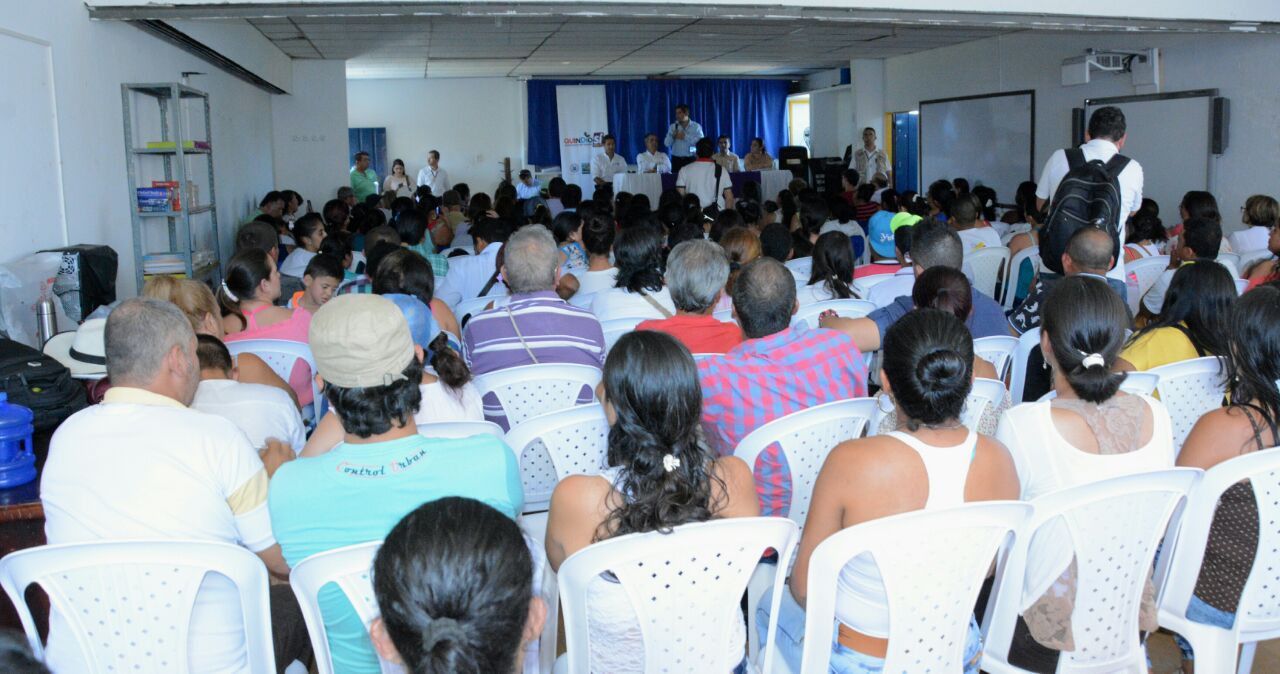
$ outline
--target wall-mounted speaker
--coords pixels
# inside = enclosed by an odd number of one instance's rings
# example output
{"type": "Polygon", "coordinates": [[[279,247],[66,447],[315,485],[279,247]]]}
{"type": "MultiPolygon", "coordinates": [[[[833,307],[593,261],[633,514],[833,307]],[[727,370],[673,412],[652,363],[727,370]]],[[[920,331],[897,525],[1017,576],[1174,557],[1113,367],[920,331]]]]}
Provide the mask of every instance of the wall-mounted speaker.
{"type": "Polygon", "coordinates": [[[1085,142],[1084,137],[1086,131],[1085,112],[1084,108],[1073,108],[1071,112],[1072,125],[1071,146],[1073,147],[1081,145],[1085,142]]]}
{"type": "Polygon", "coordinates": [[[1219,155],[1224,153],[1228,145],[1229,109],[1229,100],[1223,97],[1213,97],[1211,105],[1211,153],[1219,155]]]}

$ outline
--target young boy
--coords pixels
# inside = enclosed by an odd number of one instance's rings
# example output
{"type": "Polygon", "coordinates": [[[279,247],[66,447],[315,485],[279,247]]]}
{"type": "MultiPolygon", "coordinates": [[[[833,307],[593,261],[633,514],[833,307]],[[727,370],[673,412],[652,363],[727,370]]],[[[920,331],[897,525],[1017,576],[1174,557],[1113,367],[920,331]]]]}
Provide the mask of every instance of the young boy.
{"type": "Polygon", "coordinates": [[[272,386],[239,382],[237,368],[226,346],[217,338],[201,334],[198,338],[197,356],[201,371],[201,380],[190,408],[198,411],[225,417],[246,433],[254,447],[261,450],[273,442],[285,443],[295,455],[302,450],[306,440],[304,426],[299,411],[287,393],[272,386]]]}
{"type": "Polygon", "coordinates": [[[313,314],[335,295],[344,278],[344,270],[341,260],[327,254],[316,254],[308,264],[303,275],[304,290],[294,294],[289,304],[290,308],[301,308],[313,314]]]}

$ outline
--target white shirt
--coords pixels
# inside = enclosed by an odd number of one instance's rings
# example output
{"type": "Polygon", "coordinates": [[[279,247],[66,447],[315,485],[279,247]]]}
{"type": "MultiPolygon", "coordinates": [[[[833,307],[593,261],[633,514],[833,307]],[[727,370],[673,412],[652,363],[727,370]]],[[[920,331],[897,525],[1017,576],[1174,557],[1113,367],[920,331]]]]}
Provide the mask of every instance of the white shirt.
{"type": "Polygon", "coordinates": [[[666,153],[661,152],[651,153],[646,151],[639,153],[636,157],[636,162],[639,172],[643,173],[656,170],[657,173],[671,173],[672,168],[670,159],[666,153]]]}
{"type": "Polygon", "coordinates": [[[431,169],[429,165],[418,171],[416,184],[419,186],[429,186],[433,195],[439,197],[451,187],[446,170],[441,168],[431,169]]]}
{"type": "Polygon", "coordinates": [[[962,242],[965,254],[987,247],[999,247],[1003,245],[999,234],[993,227],[979,227],[975,226],[969,229],[956,231],[962,242]]]}
{"type": "Polygon", "coordinates": [[[540,184],[535,178],[531,184],[525,184],[522,180],[518,180],[515,185],[516,192],[519,199],[527,199],[536,198],[541,196],[541,189],[540,184]]]}
{"type": "Polygon", "coordinates": [[[738,172],[742,170],[739,156],[732,152],[722,153],[718,152],[712,155],[712,160],[724,167],[726,171],[738,172]]]}
{"type": "MultiPolygon", "coordinates": [[[[633,293],[621,288],[611,288],[597,292],[591,306],[591,312],[601,321],[619,318],[631,318],[660,319],[668,317],[664,315],[639,293],[633,293]]],[[[676,310],[668,289],[664,287],[660,292],[645,291],[649,297],[668,310],[671,315],[675,315],[676,310]]]]}
{"type": "MultiPolygon", "coordinates": [[[[1120,241],[1125,241],[1125,223],[1129,214],[1137,210],[1142,200],[1144,180],[1142,166],[1132,158],[1118,176],[1118,181],[1120,189],[1121,211],[1118,224],[1120,241]]],[[[1062,179],[1070,169],[1064,149],[1054,151],[1045,164],[1037,184],[1036,197],[1048,201],[1055,194],[1062,179]]],[[[1085,160],[1090,161],[1096,159],[1105,163],[1120,151],[1113,142],[1103,139],[1093,139],[1081,146],[1085,160]]],[[[1123,253],[1117,255],[1115,267],[1107,273],[1107,277],[1125,281],[1123,253]]]]}
{"type": "Polygon", "coordinates": [[[915,280],[914,269],[912,265],[907,265],[896,272],[891,278],[876,284],[869,289],[866,299],[874,304],[878,308],[882,308],[891,304],[900,296],[911,296],[915,280]]]}
{"type": "Polygon", "coordinates": [[[1270,229],[1264,226],[1254,225],[1233,234],[1229,238],[1231,248],[1237,253],[1244,253],[1267,249],[1269,241],[1270,229]]]}
{"type": "MultiPolygon", "coordinates": [[[[435,296],[453,308],[462,300],[477,298],[496,270],[496,257],[503,244],[493,243],[485,246],[483,250],[475,255],[450,258],[449,269],[444,279],[436,290],[435,296]]],[[[499,280],[490,289],[490,294],[505,292],[505,288],[499,280]]]]}
{"type": "Polygon", "coordinates": [[[481,394],[470,381],[458,389],[450,389],[438,380],[430,384],[420,384],[422,401],[418,411],[414,417],[416,424],[421,425],[432,423],[463,421],[485,421],[481,394]]]}
{"type": "MultiPolygon", "coordinates": [[[[268,480],[263,464],[244,434],[226,419],[189,409],[176,400],[140,389],[116,386],[107,392],[103,403],[73,414],[54,432],[40,487],[45,516],[45,533],[50,544],[136,539],[184,539],[237,544],[257,552],[275,545],[267,505],[268,480]]],[[[235,588],[225,578],[210,574],[201,584],[192,612],[188,638],[191,673],[251,673],[244,652],[242,620],[235,588]]],[[[80,672],[90,670],[56,604],[51,610],[46,664],[55,672],[80,672]]],[[[149,600],[139,596],[135,602],[142,608],[149,600]]]]}
{"type": "Polygon", "coordinates": [[[286,392],[276,387],[251,383],[243,383],[230,379],[201,381],[191,407],[198,411],[226,418],[243,431],[253,446],[260,449],[266,447],[268,437],[289,444],[296,455],[306,443],[305,431],[300,413],[286,392]]]}
{"type": "Polygon", "coordinates": [[[616,174],[626,172],[628,168],[626,161],[622,156],[616,153],[611,157],[604,152],[593,157],[592,162],[591,174],[593,178],[599,178],[608,183],[612,183],[616,174]]]}
{"type": "Polygon", "coordinates": [[[309,263],[318,254],[306,250],[300,247],[297,247],[285,257],[284,261],[280,266],[279,271],[280,275],[302,278],[309,263]]]}
{"type": "Polygon", "coordinates": [[[714,203],[720,207],[724,207],[724,200],[723,193],[725,189],[731,188],[732,184],[729,171],[722,168],[719,181],[715,179],[716,164],[711,161],[696,161],[683,167],[678,174],[676,184],[677,188],[684,188],[686,192],[697,195],[701,205],[704,209],[714,203]]]}
{"type": "Polygon", "coordinates": [[[859,184],[870,183],[875,173],[881,173],[888,177],[891,173],[886,153],[882,150],[877,148],[869,151],[864,147],[859,147],[852,154],[849,168],[855,169],[859,175],[859,184]]]}

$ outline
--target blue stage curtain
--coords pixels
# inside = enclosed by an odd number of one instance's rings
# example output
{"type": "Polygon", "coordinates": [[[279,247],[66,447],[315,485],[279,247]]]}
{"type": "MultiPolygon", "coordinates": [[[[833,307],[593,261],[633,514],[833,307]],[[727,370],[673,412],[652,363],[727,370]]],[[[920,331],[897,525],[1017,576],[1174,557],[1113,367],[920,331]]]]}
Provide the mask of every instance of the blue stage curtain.
{"type": "Polygon", "coordinates": [[[531,164],[542,166],[560,165],[560,145],[555,87],[561,85],[605,85],[609,131],[618,139],[618,151],[630,164],[644,148],[644,136],[651,131],[663,139],[669,126],[674,120],[674,106],[680,102],[690,105],[692,119],[700,123],[706,136],[714,139],[723,133],[730,136],[734,152],[741,156],[748,152],[751,138],[761,137],[769,154],[776,157],[778,148],[786,144],[785,113],[788,81],[777,80],[689,79],[685,80],[531,80],[527,82],[528,120],[528,159],[531,164]]]}

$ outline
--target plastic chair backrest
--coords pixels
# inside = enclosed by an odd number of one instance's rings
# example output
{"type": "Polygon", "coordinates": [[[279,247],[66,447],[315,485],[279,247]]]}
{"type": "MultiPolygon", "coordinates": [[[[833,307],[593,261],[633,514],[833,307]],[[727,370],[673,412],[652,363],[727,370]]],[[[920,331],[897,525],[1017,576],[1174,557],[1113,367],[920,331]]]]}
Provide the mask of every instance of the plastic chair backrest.
{"type": "Polygon", "coordinates": [[[1126,475],[1063,489],[1032,500],[1034,513],[1019,533],[1002,569],[997,570],[994,588],[984,618],[985,647],[983,669],[990,671],[1011,671],[1008,667],[988,666],[989,660],[1006,663],[1015,623],[1020,612],[1037,598],[1023,596],[1028,557],[1041,545],[1061,541],[1065,535],[1076,558],[1077,582],[1071,621],[1076,649],[1061,653],[1057,673],[1145,671],[1146,652],[1139,638],[1138,619],[1145,582],[1149,579],[1153,558],[1173,514],[1203,472],[1198,469],[1176,468],[1126,475]],[[1055,529],[1037,537],[1037,532],[1051,523],[1055,529]]]}
{"type": "Polygon", "coordinates": [[[1220,252],[1215,259],[1232,273],[1233,277],[1240,278],[1240,268],[1241,256],[1236,253],[1222,253],[1220,252]]]}
{"type": "Polygon", "coordinates": [[[1225,375],[1220,358],[1209,356],[1170,364],[1150,369],[1160,378],[1156,388],[1161,400],[1168,409],[1172,423],[1172,432],[1175,450],[1179,450],[1193,426],[1205,412],[1221,407],[1225,393],[1225,375]]]}
{"type": "Polygon", "coordinates": [[[501,427],[494,423],[486,421],[453,421],[451,422],[436,422],[417,425],[418,434],[425,437],[440,438],[463,438],[486,434],[501,438],[505,435],[501,427]]]}
{"type": "Polygon", "coordinates": [[[995,368],[998,378],[1003,380],[1009,371],[1011,361],[1018,345],[1018,337],[998,335],[979,338],[972,341],[975,355],[991,363],[995,368]]]}
{"type": "Polygon", "coordinates": [[[487,309],[491,302],[494,308],[506,306],[509,301],[509,295],[504,291],[485,296],[461,300],[453,309],[460,326],[469,321],[469,319],[487,309]]]}
{"type": "MultiPolygon", "coordinates": [[[[662,672],[730,672],[739,662],[727,659],[733,622],[742,620],[740,601],[765,549],[774,548],[780,555],[775,571],[774,587],[784,587],[785,575],[799,537],[795,523],[782,518],[757,517],[725,519],[677,526],[669,533],[655,532],[627,535],[595,543],[571,555],[559,569],[558,579],[565,631],[567,674],[588,674],[590,670],[587,607],[591,582],[603,573],[611,571],[623,587],[636,614],[645,650],[635,658],[643,661],[646,674],[662,672]]],[[[772,645],[780,593],[776,593],[767,642],[772,645]]]]}
{"type": "Polygon", "coordinates": [[[552,492],[559,480],[574,474],[598,474],[605,466],[609,426],[601,404],[595,403],[551,412],[530,418],[514,426],[506,435],[506,441],[518,457],[544,455],[549,458],[549,463],[520,461],[525,498],[525,512],[534,512],[547,509],[552,492]]]}
{"type": "Polygon", "coordinates": [[[1024,332],[1019,338],[1011,360],[1009,379],[1009,390],[1012,404],[1016,406],[1022,402],[1029,357],[1034,348],[1040,344],[1041,329],[1037,327],[1024,332]]]}
{"type": "Polygon", "coordinates": [[[136,540],[49,545],[15,551],[0,560],[0,584],[16,609],[33,652],[43,660],[43,646],[24,593],[30,584],[39,584],[47,593],[51,605],[70,626],[72,639],[94,671],[186,672],[188,664],[188,625],[201,583],[210,574],[222,575],[235,586],[240,606],[225,606],[228,615],[237,611],[243,624],[248,671],[275,672],[267,571],[260,558],[240,546],[208,541],[136,540]],[[141,641],[147,648],[132,645],[141,641]]]}
{"type": "Polygon", "coordinates": [[[965,260],[973,271],[974,278],[973,289],[998,300],[1000,295],[1002,271],[1005,277],[1009,276],[1007,271],[1010,259],[1010,251],[1008,247],[1002,246],[997,247],[993,246],[976,249],[965,254],[965,260]]]}
{"type": "Polygon", "coordinates": [[[575,406],[584,389],[589,388],[593,394],[602,377],[601,369],[589,365],[556,363],[558,364],[536,364],[503,369],[474,376],[474,384],[482,395],[491,393],[496,396],[511,426],[538,415],[575,406]]]}
{"type": "Polygon", "coordinates": [[[890,612],[888,646],[884,666],[885,672],[958,672],[964,670],[964,653],[974,604],[993,558],[1018,527],[1030,516],[1032,509],[1029,504],[1013,502],[983,502],[935,510],[919,510],[867,522],[842,530],[818,544],[809,560],[803,663],[800,670],[803,674],[826,674],[829,670],[832,627],[838,595],[837,580],[844,566],[861,554],[871,554],[882,576],[890,612]]]}
{"type": "Polygon", "coordinates": [[[966,399],[960,420],[966,427],[977,432],[981,418],[989,408],[995,408],[1002,404],[1006,393],[1003,381],[979,377],[974,379],[972,388],[966,399]]]}
{"type": "Polygon", "coordinates": [[[1002,303],[1007,312],[1013,309],[1017,289],[1021,283],[1023,263],[1027,259],[1031,260],[1033,267],[1032,271],[1033,277],[1040,266],[1040,252],[1038,246],[1034,245],[1020,251],[1012,257],[1009,267],[1009,272],[1006,276],[1003,292],[1002,303]]]}
{"type": "Polygon", "coordinates": [[[1249,280],[1245,279],[1234,279],[1235,287],[1236,285],[1237,295],[1242,295],[1248,290],[1249,280]]]}
{"type": "Polygon", "coordinates": [[[646,320],[651,320],[647,317],[625,317],[609,319],[601,322],[605,344],[606,352],[608,352],[621,336],[635,330],[636,325],[646,320]]]}
{"type": "Polygon", "coordinates": [[[252,353],[260,358],[285,382],[289,381],[293,369],[298,360],[304,361],[310,369],[311,375],[309,379],[313,394],[313,421],[323,417],[327,404],[314,376],[317,371],[315,360],[307,343],[274,339],[246,339],[226,342],[226,347],[233,358],[242,353],[252,353]]]}
{"type": "Polygon", "coordinates": [[[791,326],[797,327],[803,324],[810,329],[818,328],[817,319],[820,314],[828,310],[833,310],[842,317],[849,318],[856,318],[863,317],[875,310],[876,306],[866,300],[850,299],[832,299],[801,305],[791,321],[791,326]]]}
{"type": "MultiPolygon", "coordinates": [[[[299,603],[312,645],[319,674],[333,674],[334,670],[330,652],[326,627],[320,609],[318,595],[322,588],[331,583],[335,584],[346,596],[367,630],[371,621],[380,614],[372,588],[371,567],[374,557],[382,544],[381,540],[339,548],[310,556],[299,563],[290,571],[290,585],[299,603]]],[[[387,673],[403,671],[396,666],[379,658],[381,671],[387,673]]]]}
{"type": "Polygon", "coordinates": [[[790,476],[792,491],[787,516],[800,527],[804,525],[817,476],[829,452],[843,441],[862,437],[877,410],[875,398],[859,398],[826,403],[805,409],[774,420],[756,429],[742,439],[733,454],[744,460],[754,473],[757,458],[770,446],[777,443],[786,459],[790,476]]]}
{"type": "Polygon", "coordinates": [[[1273,258],[1275,255],[1265,248],[1253,251],[1238,252],[1237,268],[1241,274],[1248,273],[1250,267],[1261,261],[1273,258]]]}
{"type": "Polygon", "coordinates": [[[1168,267],[1170,259],[1168,255],[1144,257],[1134,261],[1125,263],[1125,274],[1136,279],[1136,287],[1130,287],[1128,295],[1128,303],[1131,311],[1135,316],[1138,312],[1142,297],[1146,294],[1168,267]]]}
{"type": "Polygon", "coordinates": [[[885,274],[876,274],[855,279],[852,286],[853,291],[858,298],[867,299],[870,289],[883,282],[893,278],[893,273],[887,273],[885,274]]]}
{"type": "Polygon", "coordinates": [[[736,321],[733,315],[733,309],[731,306],[730,308],[717,310],[713,312],[713,318],[722,322],[735,323],[736,321]]]}

